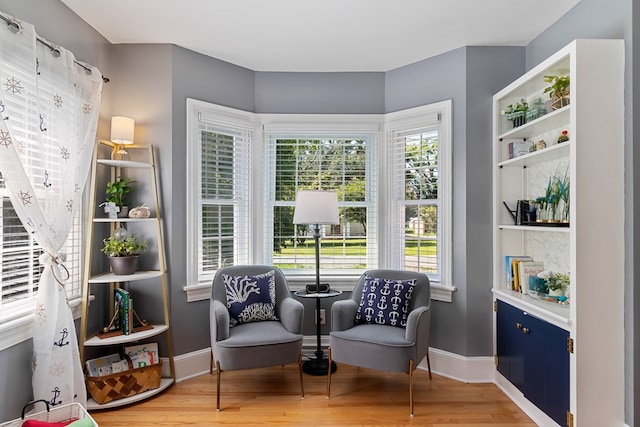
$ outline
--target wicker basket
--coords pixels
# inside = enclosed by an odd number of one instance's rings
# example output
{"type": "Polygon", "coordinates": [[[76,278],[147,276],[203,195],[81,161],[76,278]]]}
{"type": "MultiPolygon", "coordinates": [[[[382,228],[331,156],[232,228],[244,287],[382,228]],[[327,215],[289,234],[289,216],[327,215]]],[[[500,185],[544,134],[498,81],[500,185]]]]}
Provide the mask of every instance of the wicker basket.
{"type": "Polygon", "coordinates": [[[161,380],[161,374],[162,360],[157,364],[151,365],[118,373],[96,377],[87,376],[86,379],[88,389],[92,397],[97,403],[102,404],[118,399],[129,397],[159,387],[161,380]]]}

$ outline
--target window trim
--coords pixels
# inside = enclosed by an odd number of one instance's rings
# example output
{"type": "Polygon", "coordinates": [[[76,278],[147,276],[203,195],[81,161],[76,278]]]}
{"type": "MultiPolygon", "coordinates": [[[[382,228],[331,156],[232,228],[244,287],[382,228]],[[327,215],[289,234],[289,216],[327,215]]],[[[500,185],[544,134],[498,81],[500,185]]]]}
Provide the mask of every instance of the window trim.
{"type": "MultiPolygon", "coordinates": [[[[387,153],[388,145],[387,136],[389,130],[414,123],[424,123],[424,114],[441,114],[441,140],[447,141],[446,149],[439,153],[443,165],[447,165],[442,172],[443,182],[440,189],[447,195],[442,201],[443,235],[441,239],[443,248],[442,259],[442,281],[431,283],[431,296],[433,300],[452,302],[452,294],[456,289],[452,282],[452,181],[452,101],[450,100],[385,114],[261,114],[248,112],[187,98],[187,145],[193,137],[195,110],[199,109],[215,116],[215,121],[244,126],[252,125],[255,130],[252,140],[252,161],[264,158],[265,134],[281,132],[308,133],[329,130],[333,132],[377,132],[377,168],[379,176],[377,203],[377,237],[379,247],[387,246],[390,236],[389,206],[388,192],[391,188],[392,178],[391,160],[381,153],[387,153]]],[[[265,262],[262,253],[264,246],[263,226],[264,216],[264,165],[258,161],[253,169],[254,198],[251,205],[254,227],[252,231],[254,244],[250,256],[253,263],[265,262]]],[[[200,284],[193,280],[193,273],[187,268],[187,282],[183,289],[187,294],[187,302],[210,299],[211,284],[200,284]]],[[[193,207],[189,201],[189,193],[194,191],[192,172],[198,167],[195,159],[187,157],[187,233],[194,233],[197,226],[193,224],[193,207]]],[[[350,292],[360,276],[341,275],[332,277],[332,288],[350,292]]],[[[292,290],[304,289],[305,284],[316,278],[307,275],[288,275],[287,279],[292,290]]],[[[390,253],[378,250],[378,265],[389,265],[390,253]]],[[[191,265],[195,248],[187,244],[187,265],[191,265]]]]}

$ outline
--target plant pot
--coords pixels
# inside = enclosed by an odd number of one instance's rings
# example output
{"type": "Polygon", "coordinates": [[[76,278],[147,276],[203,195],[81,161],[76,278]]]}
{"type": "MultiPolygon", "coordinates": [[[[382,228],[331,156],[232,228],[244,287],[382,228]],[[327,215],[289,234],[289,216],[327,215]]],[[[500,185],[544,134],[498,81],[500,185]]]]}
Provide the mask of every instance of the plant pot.
{"type": "Polygon", "coordinates": [[[122,206],[117,214],[118,218],[128,218],[129,211],[129,207],[127,206],[122,206]]]}
{"type": "Polygon", "coordinates": [[[135,256],[113,257],[109,257],[109,260],[112,272],[117,275],[127,275],[135,273],[137,269],[139,255],[133,255],[135,256]]]}

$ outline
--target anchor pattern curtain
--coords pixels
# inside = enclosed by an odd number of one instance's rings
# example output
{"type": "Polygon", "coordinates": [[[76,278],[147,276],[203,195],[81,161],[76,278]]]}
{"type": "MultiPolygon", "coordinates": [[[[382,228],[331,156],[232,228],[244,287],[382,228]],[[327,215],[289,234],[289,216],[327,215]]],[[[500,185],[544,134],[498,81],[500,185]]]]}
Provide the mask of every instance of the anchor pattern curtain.
{"type": "Polygon", "coordinates": [[[44,251],[39,263],[43,268],[38,288],[33,341],[33,399],[44,399],[53,406],[75,402],[86,406],[86,394],[73,317],[67,302],[64,286],[69,276],[64,263],[64,254],[58,252],[62,247],[70,230],[90,168],[95,139],[102,85],[102,75],[97,68],[83,63],[81,67],[71,52],[40,38],[31,24],[13,20],[20,27],[16,32],[10,30],[11,26],[0,25],[0,161],[0,167],[13,205],[25,228],[44,251]]]}

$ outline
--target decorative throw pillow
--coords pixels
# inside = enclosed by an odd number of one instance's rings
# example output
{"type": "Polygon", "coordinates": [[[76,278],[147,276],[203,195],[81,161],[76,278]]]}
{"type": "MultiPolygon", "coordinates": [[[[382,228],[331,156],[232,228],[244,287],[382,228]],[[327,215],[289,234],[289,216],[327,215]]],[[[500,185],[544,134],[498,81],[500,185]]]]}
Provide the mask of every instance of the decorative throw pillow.
{"type": "Polygon", "coordinates": [[[400,280],[376,278],[365,276],[361,300],[356,315],[356,323],[370,323],[395,326],[400,327],[406,327],[409,308],[416,280],[400,280]]]}
{"type": "Polygon", "coordinates": [[[227,305],[230,315],[230,327],[240,323],[245,323],[268,320],[277,320],[275,312],[275,271],[271,270],[270,272],[254,276],[230,276],[223,273],[223,281],[226,289],[227,305]]]}

